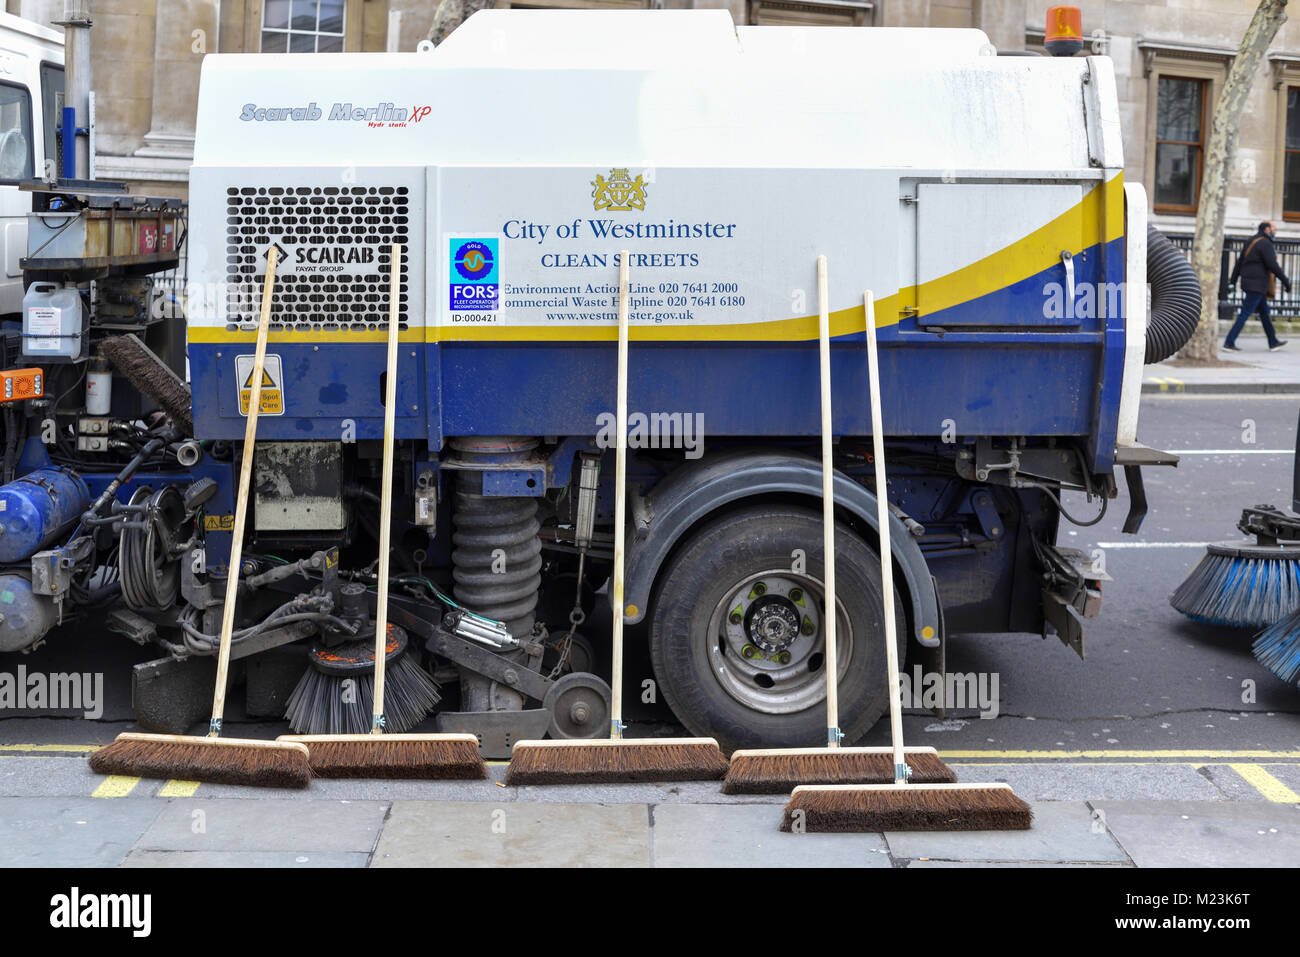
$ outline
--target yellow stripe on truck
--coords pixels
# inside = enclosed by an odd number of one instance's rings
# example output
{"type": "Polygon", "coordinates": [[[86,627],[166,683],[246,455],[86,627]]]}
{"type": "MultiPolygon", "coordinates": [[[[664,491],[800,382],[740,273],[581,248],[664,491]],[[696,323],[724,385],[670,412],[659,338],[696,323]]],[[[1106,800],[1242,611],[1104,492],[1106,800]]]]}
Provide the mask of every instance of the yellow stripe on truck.
{"type": "MultiPolygon", "coordinates": [[[[1041,228],[978,261],[923,284],[927,306],[931,312],[971,302],[1029,278],[1059,263],[1062,249],[1080,254],[1079,239],[1082,235],[1084,248],[1123,237],[1123,173],[1117,173],[1110,180],[1096,184],[1078,203],[1041,228]]],[[[815,341],[818,337],[818,316],[810,315],[785,319],[717,325],[635,325],[630,328],[631,341],[815,341]]],[[[612,325],[480,326],[457,327],[430,325],[401,332],[402,343],[479,341],[616,342],[616,326],[612,325]]],[[[380,328],[356,332],[289,330],[269,333],[269,343],[385,343],[387,334],[380,328]]],[[[897,325],[901,310],[918,302],[918,286],[908,286],[876,300],[877,329],[897,325]]],[[[193,343],[220,344],[253,343],[256,330],[227,331],[224,327],[189,327],[189,340],[193,343]]],[[[842,336],[865,332],[864,308],[859,305],[830,312],[831,336],[842,336]]]]}

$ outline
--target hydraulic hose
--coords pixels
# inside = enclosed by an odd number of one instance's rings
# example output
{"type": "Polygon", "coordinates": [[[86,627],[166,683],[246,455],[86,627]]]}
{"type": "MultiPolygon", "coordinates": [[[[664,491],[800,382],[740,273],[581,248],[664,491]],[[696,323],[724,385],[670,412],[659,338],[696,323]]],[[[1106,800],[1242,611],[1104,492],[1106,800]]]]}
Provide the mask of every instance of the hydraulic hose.
{"type": "Polygon", "coordinates": [[[1200,319],[1202,299],[1198,280],[1192,266],[1162,232],[1148,225],[1147,276],[1151,291],[1151,303],[1146,336],[1145,364],[1163,361],[1181,349],[1194,333],[1200,319]]]}

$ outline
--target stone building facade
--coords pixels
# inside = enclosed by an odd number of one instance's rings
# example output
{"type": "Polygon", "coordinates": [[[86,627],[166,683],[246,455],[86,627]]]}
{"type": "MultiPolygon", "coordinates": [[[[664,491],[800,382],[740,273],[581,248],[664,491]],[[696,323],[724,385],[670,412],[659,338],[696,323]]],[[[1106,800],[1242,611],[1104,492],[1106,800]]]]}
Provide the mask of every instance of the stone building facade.
{"type": "MultiPolygon", "coordinates": [[[[408,51],[427,36],[437,0],[92,0],[92,71],[97,100],[97,175],[129,182],[136,191],[184,195],[191,156],[200,62],[204,53],[321,50],[408,51]]],[[[1255,8],[1255,0],[1078,0],[1092,48],[1114,58],[1123,117],[1128,180],[1144,182],[1152,201],[1154,221],[1169,233],[1191,234],[1202,151],[1212,110],[1237,45],[1255,8]]],[[[571,8],[724,7],[740,24],[979,27],[1000,50],[1042,50],[1046,0],[524,0],[495,0],[496,7],[571,8]]],[[[1226,214],[1229,233],[1248,234],[1262,218],[1275,219],[1282,236],[1300,238],[1300,18],[1283,26],[1258,74],[1242,123],[1239,160],[1226,214]]],[[[4,0],[7,11],[44,24],[59,18],[64,0],[4,0]]]]}

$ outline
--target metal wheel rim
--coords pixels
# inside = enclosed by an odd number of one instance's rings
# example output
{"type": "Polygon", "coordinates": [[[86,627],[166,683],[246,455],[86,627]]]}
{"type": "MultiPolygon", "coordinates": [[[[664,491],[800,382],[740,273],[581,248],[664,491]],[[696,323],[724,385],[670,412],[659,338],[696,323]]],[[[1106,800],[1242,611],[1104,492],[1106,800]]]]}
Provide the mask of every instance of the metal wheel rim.
{"type": "MultiPolygon", "coordinates": [[[[821,580],[784,569],[772,569],[750,575],[726,590],[711,614],[706,637],[712,675],[730,697],[752,710],[775,715],[800,712],[825,701],[824,642],[824,590],[821,580]],[[746,598],[760,581],[765,587],[765,596],[788,595],[791,588],[801,589],[809,597],[815,629],[812,635],[801,635],[789,644],[790,661],[785,665],[767,658],[745,658],[737,631],[745,634],[744,615],[739,629],[729,618],[738,604],[746,608],[746,598]],[[818,660],[822,660],[819,666],[810,668],[818,660]]],[[[842,600],[837,596],[837,636],[838,680],[842,683],[852,661],[855,648],[854,632],[842,600]]]]}

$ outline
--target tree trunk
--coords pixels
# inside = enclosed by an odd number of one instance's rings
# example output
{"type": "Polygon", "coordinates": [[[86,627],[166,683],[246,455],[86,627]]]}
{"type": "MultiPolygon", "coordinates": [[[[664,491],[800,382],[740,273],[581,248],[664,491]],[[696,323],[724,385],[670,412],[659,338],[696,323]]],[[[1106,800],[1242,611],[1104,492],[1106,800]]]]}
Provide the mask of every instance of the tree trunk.
{"type": "Polygon", "coordinates": [[[1204,166],[1191,258],[1202,292],[1201,318],[1195,333],[1179,353],[1179,358],[1210,363],[1217,362],[1218,297],[1226,201],[1235,165],[1241,114],[1264,54],[1286,17],[1287,0],[1261,0],[1230,69],[1214,111],[1210,135],[1205,153],[1204,166]]]}
{"type": "Polygon", "coordinates": [[[473,13],[492,6],[495,0],[440,0],[433,21],[426,37],[437,46],[457,27],[473,13]]]}

